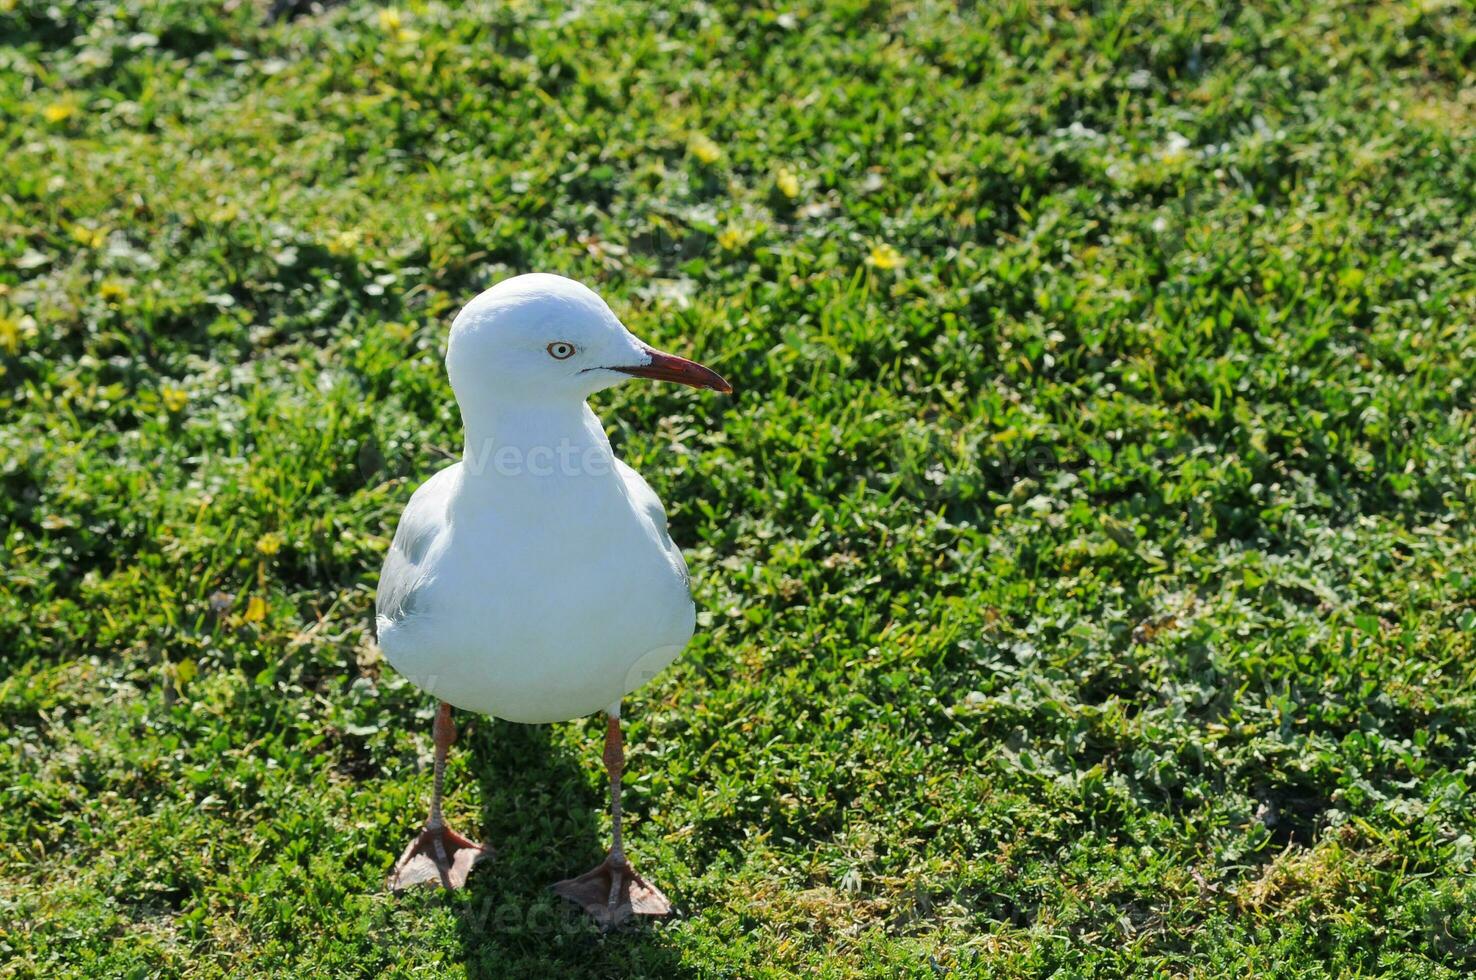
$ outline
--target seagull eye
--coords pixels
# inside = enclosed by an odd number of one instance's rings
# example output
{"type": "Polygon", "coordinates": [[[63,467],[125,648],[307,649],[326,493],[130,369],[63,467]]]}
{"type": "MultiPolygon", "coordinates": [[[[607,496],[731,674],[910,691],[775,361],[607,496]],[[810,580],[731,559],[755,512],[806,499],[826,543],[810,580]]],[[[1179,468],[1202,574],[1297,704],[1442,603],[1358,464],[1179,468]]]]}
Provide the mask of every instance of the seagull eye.
{"type": "Polygon", "coordinates": [[[570,343],[562,341],[556,341],[547,345],[547,351],[554,358],[560,360],[565,360],[577,353],[574,345],[570,343]]]}

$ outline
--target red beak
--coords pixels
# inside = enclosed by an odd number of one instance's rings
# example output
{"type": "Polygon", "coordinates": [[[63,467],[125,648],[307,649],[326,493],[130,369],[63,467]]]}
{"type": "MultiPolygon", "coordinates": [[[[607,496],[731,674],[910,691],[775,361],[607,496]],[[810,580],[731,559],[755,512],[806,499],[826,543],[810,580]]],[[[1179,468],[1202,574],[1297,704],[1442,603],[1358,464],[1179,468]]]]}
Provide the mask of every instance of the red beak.
{"type": "Polygon", "coordinates": [[[650,364],[635,366],[621,366],[612,369],[637,377],[676,382],[700,389],[707,389],[730,395],[733,389],[728,382],[714,371],[694,361],[646,347],[645,351],[651,358],[650,364]]]}

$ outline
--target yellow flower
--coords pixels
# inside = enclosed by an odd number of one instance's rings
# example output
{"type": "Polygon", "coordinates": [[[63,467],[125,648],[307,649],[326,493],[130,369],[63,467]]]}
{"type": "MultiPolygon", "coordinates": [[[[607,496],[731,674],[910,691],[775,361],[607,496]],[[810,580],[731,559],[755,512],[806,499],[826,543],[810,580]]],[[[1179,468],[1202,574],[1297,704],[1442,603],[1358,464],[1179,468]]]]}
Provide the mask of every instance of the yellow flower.
{"type": "Polygon", "coordinates": [[[116,279],[109,279],[103,281],[99,286],[99,294],[103,300],[110,303],[122,299],[127,293],[126,285],[116,279]]]}
{"type": "Polygon", "coordinates": [[[1159,151],[1159,157],[1166,165],[1175,166],[1189,159],[1191,142],[1180,133],[1171,132],[1164,145],[1159,151]]]}
{"type": "Polygon", "coordinates": [[[330,254],[337,256],[344,256],[352,253],[362,240],[362,233],[354,229],[346,229],[338,232],[329,240],[326,247],[330,254]]]}
{"type": "Polygon", "coordinates": [[[721,248],[729,251],[736,250],[744,244],[747,237],[742,230],[731,225],[718,234],[717,240],[721,248]]]}
{"type": "Polygon", "coordinates": [[[799,196],[801,188],[797,177],[794,172],[786,168],[780,168],[777,173],[775,180],[776,186],[782,195],[789,200],[794,200],[799,196]]]}
{"type": "Polygon", "coordinates": [[[0,348],[12,355],[18,351],[20,345],[21,331],[19,320],[6,315],[0,315],[0,348]]]}
{"type": "Polygon", "coordinates": [[[69,99],[52,103],[43,108],[42,113],[47,122],[55,124],[63,123],[77,114],[77,106],[75,102],[69,99]]]}
{"type": "Polygon", "coordinates": [[[866,260],[866,264],[881,270],[893,270],[905,265],[906,260],[896,248],[885,242],[873,245],[866,260]]]}
{"type": "Polygon", "coordinates": [[[403,24],[403,18],[399,9],[386,7],[380,9],[377,13],[377,19],[379,27],[386,32],[395,33],[399,31],[403,24]]]}
{"type": "Polygon", "coordinates": [[[175,678],[179,686],[183,686],[187,684],[197,675],[198,671],[197,665],[193,659],[185,659],[174,665],[175,678]]]}
{"type": "Polygon", "coordinates": [[[92,248],[100,248],[107,240],[107,229],[97,228],[91,228],[75,224],[70,229],[71,237],[77,242],[85,247],[92,248]]]}
{"type": "Polygon", "coordinates": [[[256,543],[256,550],[261,554],[268,557],[276,555],[281,549],[283,542],[281,535],[275,532],[268,532],[260,537],[256,543]]]}
{"type": "Polygon", "coordinates": [[[189,398],[188,393],[182,388],[166,385],[161,390],[160,394],[166,410],[172,413],[179,413],[187,406],[189,398]]]}
{"type": "Polygon", "coordinates": [[[689,138],[689,151],[702,165],[712,165],[722,158],[723,152],[721,148],[707,136],[698,132],[692,132],[689,138]]]}
{"type": "Polygon", "coordinates": [[[266,618],[267,606],[264,600],[258,596],[252,596],[249,600],[243,618],[247,623],[256,623],[261,622],[266,618]]]}

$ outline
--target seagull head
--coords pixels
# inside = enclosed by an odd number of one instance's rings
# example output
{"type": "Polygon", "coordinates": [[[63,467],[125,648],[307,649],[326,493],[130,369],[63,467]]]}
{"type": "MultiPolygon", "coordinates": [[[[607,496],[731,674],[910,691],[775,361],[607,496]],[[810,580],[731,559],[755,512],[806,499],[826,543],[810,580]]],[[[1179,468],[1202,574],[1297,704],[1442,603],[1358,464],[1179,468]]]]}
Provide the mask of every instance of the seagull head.
{"type": "Polygon", "coordinates": [[[511,277],[486,290],[465,306],[453,322],[446,359],[451,384],[464,411],[471,406],[522,402],[580,400],[632,377],[670,381],[729,394],[732,388],[721,376],[701,364],[652,348],[631,334],[597,293],[572,279],[540,273],[511,277]]]}

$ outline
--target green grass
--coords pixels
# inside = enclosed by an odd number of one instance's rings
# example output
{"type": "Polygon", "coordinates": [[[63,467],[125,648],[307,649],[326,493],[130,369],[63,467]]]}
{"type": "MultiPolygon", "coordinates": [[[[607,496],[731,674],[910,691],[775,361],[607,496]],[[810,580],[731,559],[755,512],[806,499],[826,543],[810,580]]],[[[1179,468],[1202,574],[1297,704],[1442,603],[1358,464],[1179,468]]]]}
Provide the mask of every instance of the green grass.
{"type": "Polygon", "coordinates": [[[1464,976],[1476,969],[1476,541],[1476,87],[1476,17],[1459,2],[1228,5],[842,3],[821,10],[721,2],[658,8],[617,0],[411,5],[390,16],[356,2],[270,26],[253,3],[2,1],[0,21],[0,977],[290,975],[657,976],[1464,976]],[[371,595],[388,536],[413,487],[455,455],[460,433],[440,355],[453,311],[500,276],[553,270],[591,282],[640,336],[711,363],[738,386],[734,399],[632,384],[597,399],[619,450],[663,496],[694,573],[701,632],[681,661],[628,704],[630,850],[680,907],[672,921],[606,937],[557,907],[545,886],[596,861],[606,834],[599,720],[532,728],[465,716],[451,771],[450,819],[499,850],[465,893],[387,896],[383,876],[425,813],[431,704],[375,654],[371,595]]]}

